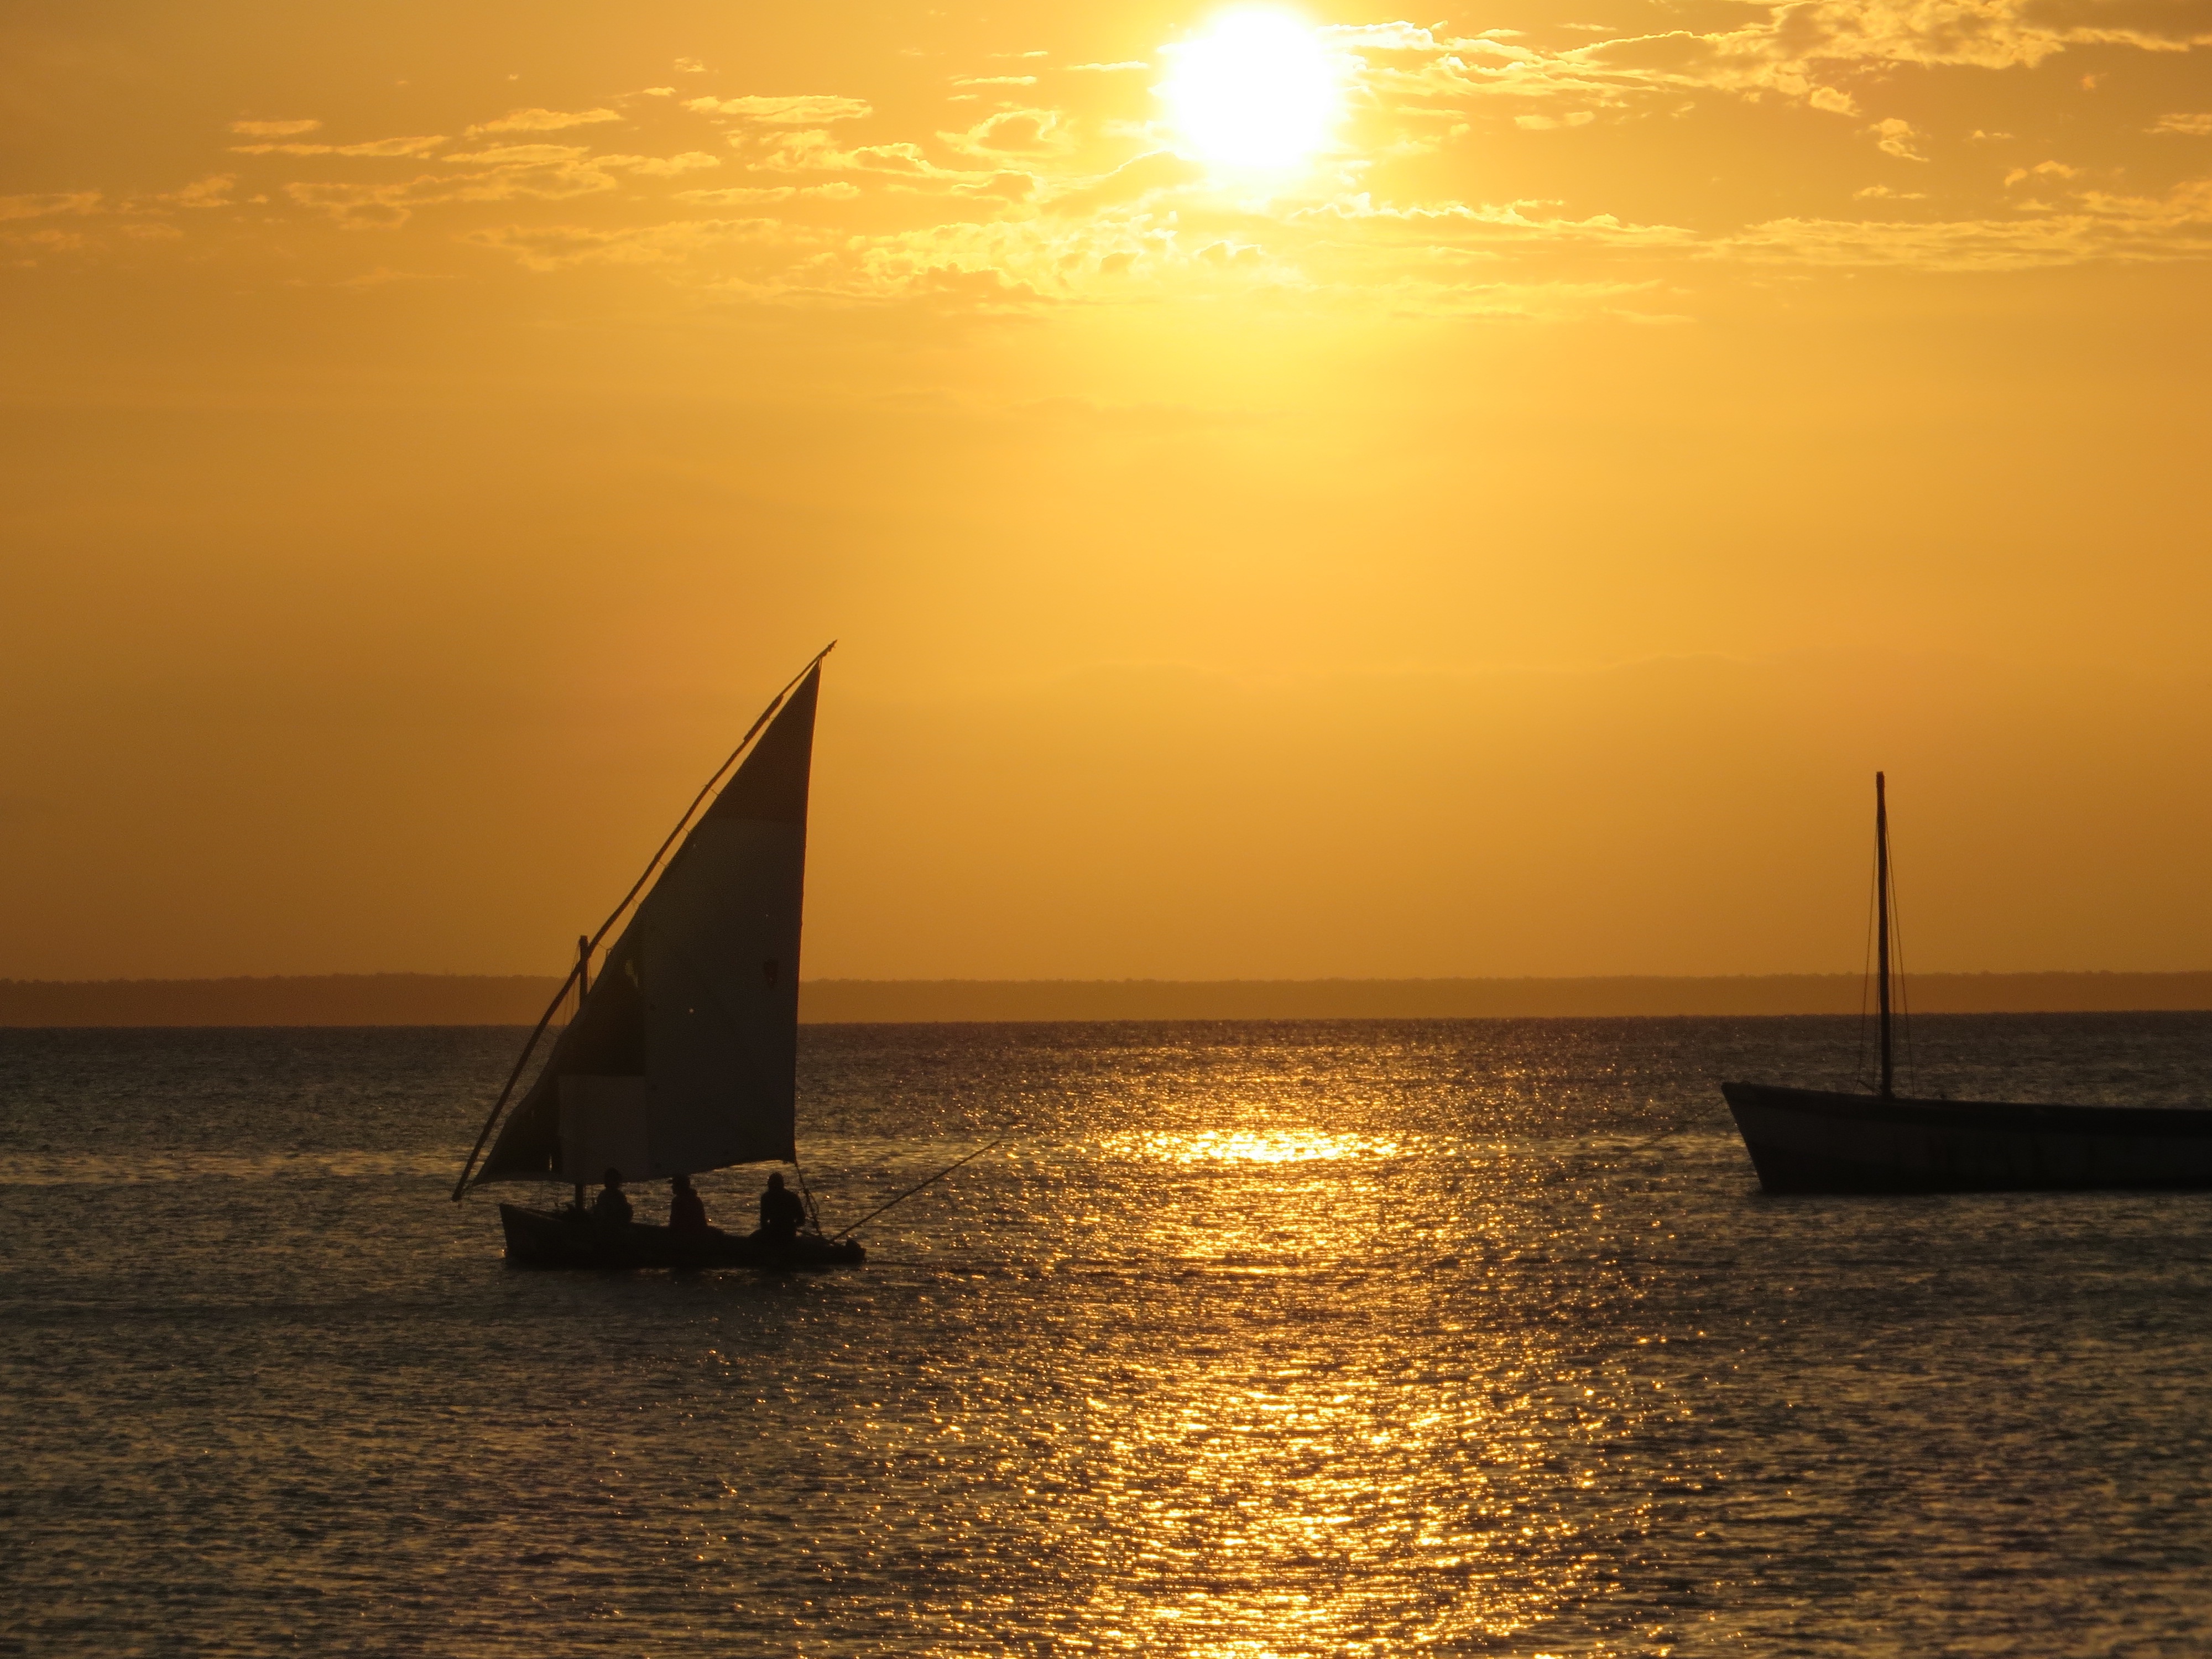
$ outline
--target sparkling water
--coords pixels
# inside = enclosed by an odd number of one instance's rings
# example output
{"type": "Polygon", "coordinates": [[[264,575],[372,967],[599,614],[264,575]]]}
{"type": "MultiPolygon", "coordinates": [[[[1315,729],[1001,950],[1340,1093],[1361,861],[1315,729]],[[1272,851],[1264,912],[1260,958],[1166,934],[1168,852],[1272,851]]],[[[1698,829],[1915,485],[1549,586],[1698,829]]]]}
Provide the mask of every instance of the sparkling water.
{"type": "MultiPolygon", "coordinates": [[[[446,1193],[520,1036],[507,1030],[1,1032],[0,1651],[41,1654],[1442,1654],[2196,1655],[2212,1639],[2212,1193],[1765,1199],[1717,1096],[1722,1077],[1848,1086],[1866,1061],[1858,1021],[1811,1018],[808,1028],[802,1035],[800,1138],[805,1180],[832,1229],[997,1135],[1003,1144],[866,1228],[868,1267],[818,1275],[537,1273],[505,1267],[489,1197],[452,1205],[446,1193]]],[[[1954,1097],[2205,1104],[2212,1075],[2212,1016],[1925,1018],[1915,1024],[1911,1084],[1954,1097]]],[[[760,1170],[699,1182],[716,1220],[746,1226],[760,1170]]]]}

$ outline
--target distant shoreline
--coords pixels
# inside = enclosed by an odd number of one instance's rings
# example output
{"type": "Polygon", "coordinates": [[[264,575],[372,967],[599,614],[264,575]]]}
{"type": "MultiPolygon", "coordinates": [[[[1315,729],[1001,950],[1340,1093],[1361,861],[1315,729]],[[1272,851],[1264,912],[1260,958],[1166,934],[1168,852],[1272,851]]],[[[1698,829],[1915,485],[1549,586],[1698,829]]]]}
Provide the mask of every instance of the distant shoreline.
{"type": "MultiPolygon", "coordinates": [[[[1528,1018],[1857,1013],[1864,992],[1858,975],[1356,980],[1124,981],[811,981],[801,987],[801,1022],[812,1024],[1002,1023],[1152,1020],[1528,1018]]],[[[561,982],[550,976],[382,974],[175,980],[0,981],[0,1027],[514,1025],[535,1023],[561,982]]],[[[2080,972],[1916,975],[1906,981],[1911,1009],[1923,1013],[2212,1011],[2212,971],[2157,973],[2080,972]]]]}

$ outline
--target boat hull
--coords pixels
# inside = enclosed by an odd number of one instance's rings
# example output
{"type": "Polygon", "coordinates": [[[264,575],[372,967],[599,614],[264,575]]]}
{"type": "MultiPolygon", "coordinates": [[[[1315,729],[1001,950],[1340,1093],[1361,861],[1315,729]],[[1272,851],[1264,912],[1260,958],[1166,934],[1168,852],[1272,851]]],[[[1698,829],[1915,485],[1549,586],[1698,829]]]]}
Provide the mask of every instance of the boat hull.
{"type": "Polygon", "coordinates": [[[1893,1099],[1745,1083],[1724,1083],[1722,1089],[1765,1191],[1779,1194],[1949,1192],[2139,1188],[2212,1189],[2212,1109],[2118,1108],[1893,1099]]]}
{"type": "Polygon", "coordinates": [[[503,1203],[499,1206],[508,1262],[522,1267],[597,1269],[744,1267],[772,1271],[810,1270],[861,1265],[866,1251],[855,1242],[833,1242],[806,1235],[782,1242],[712,1231],[702,1238],[680,1238],[665,1226],[633,1223],[609,1229],[572,1210],[547,1212],[503,1203]]]}

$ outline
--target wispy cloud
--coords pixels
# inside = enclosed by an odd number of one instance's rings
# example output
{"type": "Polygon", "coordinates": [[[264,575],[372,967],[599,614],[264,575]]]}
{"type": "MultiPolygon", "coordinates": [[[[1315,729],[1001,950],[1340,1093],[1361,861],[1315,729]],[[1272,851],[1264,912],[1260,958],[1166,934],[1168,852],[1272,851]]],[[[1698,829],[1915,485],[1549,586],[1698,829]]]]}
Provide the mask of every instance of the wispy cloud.
{"type": "Polygon", "coordinates": [[[419,209],[436,204],[562,199],[615,190],[617,175],[590,161],[583,147],[537,144],[503,146],[444,158],[454,170],[394,183],[296,182],[285,185],[283,193],[295,203],[325,214],[347,229],[398,229],[419,209]]]}
{"type": "Polygon", "coordinates": [[[980,118],[957,128],[895,127],[867,99],[828,93],[679,96],[673,87],[626,93],[609,103],[685,131],[664,154],[592,152],[622,118],[616,108],[518,109],[460,128],[467,143],[429,135],[331,143],[319,123],[243,120],[228,125],[272,204],[221,174],[168,194],[86,191],[0,199],[15,246],[97,252],[128,225],[207,224],[185,207],[315,214],[347,230],[397,229],[434,208],[422,247],[494,247],[532,271],[624,264],[738,299],[848,304],[893,301],[988,314],[1159,295],[1237,296],[1425,316],[1680,318],[1680,294],[1731,267],[1764,284],[1778,267],[2000,270],[2098,259],[2212,258],[2204,185],[2099,194],[2091,183],[2167,178],[2196,153],[2170,138],[2212,136],[2212,114],[2168,113],[2102,92],[2078,131],[2137,148],[2141,156],[2096,155],[2095,170],[2027,159],[2052,140],[2007,103],[1893,102],[1900,64],[1941,71],[1911,82],[1960,88],[2094,44],[2106,53],[2182,51],[2191,39],[2181,14],[2049,9],[2080,0],[1801,0],[1779,11],[1747,6],[1704,17],[1706,26],[1625,36],[1591,27],[1466,34],[1400,21],[1328,27],[1322,36],[1352,81],[1342,149],[1265,186],[1222,179],[1177,154],[1130,60],[953,77],[916,66],[900,109],[945,107],[948,79],[980,118]],[[1543,173],[1513,170],[1540,144],[1665,146],[1698,121],[1723,115],[1738,140],[1752,127],[1784,144],[1796,134],[1892,180],[1856,189],[1830,164],[1806,169],[1795,198],[1705,191],[1694,224],[1671,223],[1643,167],[1591,174],[1569,204],[1525,198],[1543,173]],[[1972,127],[1998,113],[2026,139],[1972,127]],[[1055,94],[1021,95],[1051,74],[1055,94]]]}
{"type": "Polygon", "coordinates": [[[237,182],[235,174],[223,173],[204,177],[158,198],[163,204],[192,210],[208,210],[234,205],[233,192],[237,182]]]}
{"type": "Polygon", "coordinates": [[[688,100],[684,106],[696,112],[734,116],[763,125],[817,126],[866,118],[874,113],[871,106],[862,100],[829,94],[799,94],[777,96],[750,95],[723,100],[704,97],[688,100]]]}
{"type": "Polygon", "coordinates": [[[957,169],[947,169],[931,161],[921,145],[905,142],[844,149],[826,131],[778,131],[747,164],[749,170],[770,173],[869,172],[924,178],[962,177],[957,169]]]}
{"type": "Polygon", "coordinates": [[[536,107],[513,110],[500,118],[466,128],[466,134],[471,137],[512,132],[557,131],[623,119],[617,112],[602,107],[578,112],[563,112],[536,107]]]}
{"type": "Polygon", "coordinates": [[[941,132],[937,136],[951,148],[968,155],[988,159],[1024,159],[1069,153],[1075,141],[1068,117],[1057,110],[1021,109],[996,113],[962,132],[941,132]]]}
{"type": "Polygon", "coordinates": [[[449,141],[444,135],[424,135],[374,140],[343,145],[295,143],[270,143],[230,146],[232,153],[246,155],[338,155],[355,157],[421,157],[430,154],[449,141]]]}
{"type": "Polygon", "coordinates": [[[1876,138],[1876,148],[1884,153],[1899,159],[1924,163],[1929,159],[1913,147],[1922,137],[1910,122],[1901,118],[1888,118],[1875,123],[1865,131],[1876,138]]]}
{"type": "Polygon", "coordinates": [[[19,220],[63,215],[81,216],[98,211],[104,198],[101,191],[18,195],[0,197],[0,220],[19,220]]]}
{"type": "Polygon", "coordinates": [[[2128,22],[2095,21],[2096,11],[2063,13],[2030,0],[1800,0],[1735,27],[1625,35],[1553,52],[1524,45],[1497,31],[1478,37],[1455,37],[1405,23],[1337,27],[1328,35],[1361,59],[1365,83],[1400,94],[1443,99],[1571,97],[1607,103],[1698,89],[1747,95],[1780,95],[1845,115],[1856,113],[1855,82],[1864,70],[1903,65],[2000,69],[2033,67],[2070,48],[2102,46],[2169,53],[2212,43],[2212,32],[2191,23],[2184,7],[2160,21],[2136,12],[2128,22]]]}
{"type": "Polygon", "coordinates": [[[704,206],[727,206],[805,199],[842,201],[855,199],[862,194],[859,187],[843,180],[813,185],[744,186],[692,189],[674,192],[674,199],[704,206]]]}
{"type": "Polygon", "coordinates": [[[783,232],[778,222],[768,219],[726,219],[720,220],[682,220],[648,226],[605,229],[574,225],[533,227],[513,225],[468,232],[463,240],[512,254],[530,270],[551,270],[586,264],[653,264],[677,262],[734,242],[774,239],[783,232]]]}
{"type": "Polygon", "coordinates": [[[658,177],[675,177],[690,173],[716,168],[722,165],[721,159],[708,152],[690,151],[666,157],[621,155],[603,155],[592,158],[594,167],[621,169],[641,175],[658,177]]]}

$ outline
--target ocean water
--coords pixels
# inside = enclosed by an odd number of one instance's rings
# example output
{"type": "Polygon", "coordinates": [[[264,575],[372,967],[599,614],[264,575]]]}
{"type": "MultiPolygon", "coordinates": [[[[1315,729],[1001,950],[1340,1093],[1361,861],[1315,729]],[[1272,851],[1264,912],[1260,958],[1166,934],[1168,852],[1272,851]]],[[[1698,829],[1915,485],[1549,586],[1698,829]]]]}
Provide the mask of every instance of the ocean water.
{"type": "MultiPolygon", "coordinates": [[[[0,1032],[0,1652],[45,1655],[2199,1655],[2212,1648],[2212,1193],[1773,1200],[1760,1195],[1715,1090],[1722,1076],[1846,1083],[1862,1056],[1855,1020],[1657,1020],[808,1029],[803,1039],[801,1151],[823,1216],[839,1223],[997,1134],[1004,1144],[867,1228],[870,1267],[823,1276],[548,1274],[505,1267],[491,1205],[446,1192],[518,1035],[504,1030],[0,1032]]],[[[1914,1028],[1920,1085],[1958,1097],[2205,1103],[2212,1092],[2212,1016],[1923,1018],[1914,1028]]],[[[738,1223],[757,1170],[702,1180],[711,1210],[738,1223]]]]}

